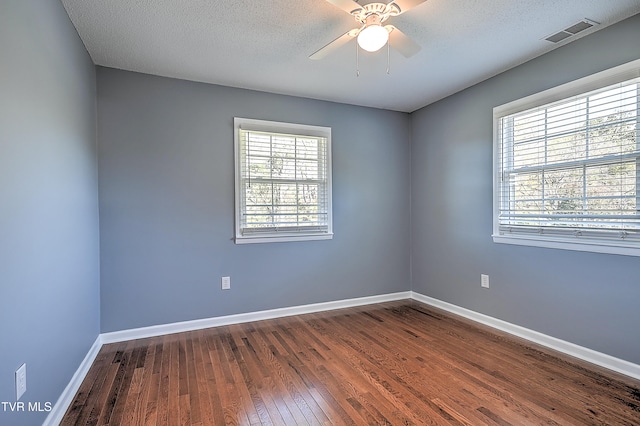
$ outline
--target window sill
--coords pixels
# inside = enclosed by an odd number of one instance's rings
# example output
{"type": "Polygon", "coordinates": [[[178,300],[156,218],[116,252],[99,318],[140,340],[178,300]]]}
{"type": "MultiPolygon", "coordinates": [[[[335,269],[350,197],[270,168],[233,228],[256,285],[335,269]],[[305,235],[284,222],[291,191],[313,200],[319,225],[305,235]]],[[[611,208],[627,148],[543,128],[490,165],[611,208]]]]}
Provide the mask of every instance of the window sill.
{"type": "Polygon", "coordinates": [[[235,238],[235,244],[241,244],[265,243],[282,242],[306,241],[321,240],[329,240],[333,238],[333,233],[326,233],[324,234],[313,234],[291,235],[264,236],[238,237],[235,238]]]}
{"type": "Polygon", "coordinates": [[[492,235],[494,243],[498,243],[538,247],[577,251],[633,256],[640,256],[640,245],[634,242],[620,243],[585,239],[578,241],[572,238],[531,236],[519,235],[509,235],[496,234],[492,235]]]}

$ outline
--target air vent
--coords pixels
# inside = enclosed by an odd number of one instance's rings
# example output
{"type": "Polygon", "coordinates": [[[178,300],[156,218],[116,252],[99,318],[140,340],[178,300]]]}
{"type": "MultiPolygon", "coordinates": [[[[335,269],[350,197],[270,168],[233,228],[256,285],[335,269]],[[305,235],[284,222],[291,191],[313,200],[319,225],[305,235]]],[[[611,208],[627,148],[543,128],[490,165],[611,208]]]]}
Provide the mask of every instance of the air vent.
{"type": "Polygon", "coordinates": [[[565,29],[549,36],[543,39],[553,43],[557,43],[595,26],[600,24],[596,22],[585,18],[577,23],[572,25],[565,29]]]}

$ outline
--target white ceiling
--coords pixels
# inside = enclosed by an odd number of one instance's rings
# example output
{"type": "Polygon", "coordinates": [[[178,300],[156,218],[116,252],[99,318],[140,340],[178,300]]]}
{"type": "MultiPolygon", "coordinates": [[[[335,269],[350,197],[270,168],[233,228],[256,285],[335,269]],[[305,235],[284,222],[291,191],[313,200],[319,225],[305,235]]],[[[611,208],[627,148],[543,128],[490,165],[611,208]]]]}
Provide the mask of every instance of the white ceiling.
{"type": "Polygon", "coordinates": [[[586,18],[602,24],[579,34],[585,35],[640,12],[640,0],[430,0],[386,22],[394,25],[423,47],[419,53],[408,59],[392,50],[390,74],[386,74],[387,48],[375,53],[360,52],[360,77],[356,76],[356,46],[353,40],[321,61],[310,60],[307,56],[357,25],[348,13],[323,0],[61,0],[94,62],[98,65],[170,77],[408,112],[415,110],[551,50],[578,37],[554,45],[542,39],[586,18]]]}

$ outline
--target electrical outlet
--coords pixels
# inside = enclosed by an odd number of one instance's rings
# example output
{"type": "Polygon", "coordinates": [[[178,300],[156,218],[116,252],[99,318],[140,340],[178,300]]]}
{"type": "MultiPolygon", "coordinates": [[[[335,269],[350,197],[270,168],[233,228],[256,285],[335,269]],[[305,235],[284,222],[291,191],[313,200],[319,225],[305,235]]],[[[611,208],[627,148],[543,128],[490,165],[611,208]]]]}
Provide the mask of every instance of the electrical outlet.
{"type": "Polygon", "coordinates": [[[481,287],[485,288],[489,288],[489,275],[483,274],[481,274],[481,287]]]}
{"type": "Polygon", "coordinates": [[[16,400],[19,400],[26,391],[26,363],[23,363],[18,369],[15,373],[16,395],[16,400]]]}
{"type": "Polygon", "coordinates": [[[221,286],[222,290],[225,290],[230,289],[230,277],[226,276],[227,277],[222,277],[221,282],[221,286]]]}

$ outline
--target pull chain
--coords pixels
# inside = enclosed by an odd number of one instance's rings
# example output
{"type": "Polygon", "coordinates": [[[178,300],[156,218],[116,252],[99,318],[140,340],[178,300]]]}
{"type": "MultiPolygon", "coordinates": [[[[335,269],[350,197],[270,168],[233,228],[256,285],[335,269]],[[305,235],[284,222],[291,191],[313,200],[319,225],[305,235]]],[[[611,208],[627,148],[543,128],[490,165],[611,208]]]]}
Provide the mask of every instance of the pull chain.
{"type": "MultiPolygon", "coordinates": [[[[359,65],[359,46],[356,42],[355,47],[356,45],[356,76],[358,77],[360,76],[359,65]]],[[[387,40],[387,67],[386,72],[389,76],[390,72],[390,44],[387,40]]]]}
{"type": "Polygon", "coordinates": [[[390,72],[390,44],[388,40],[387,42],[387,73],[389,76],[390,72]]]}
{"type": "Polygon", "coordinates": [[[356,75],[358,78],[360,74],[359,69],[359,50],[358,43],[356,43],[356,75]]]}

